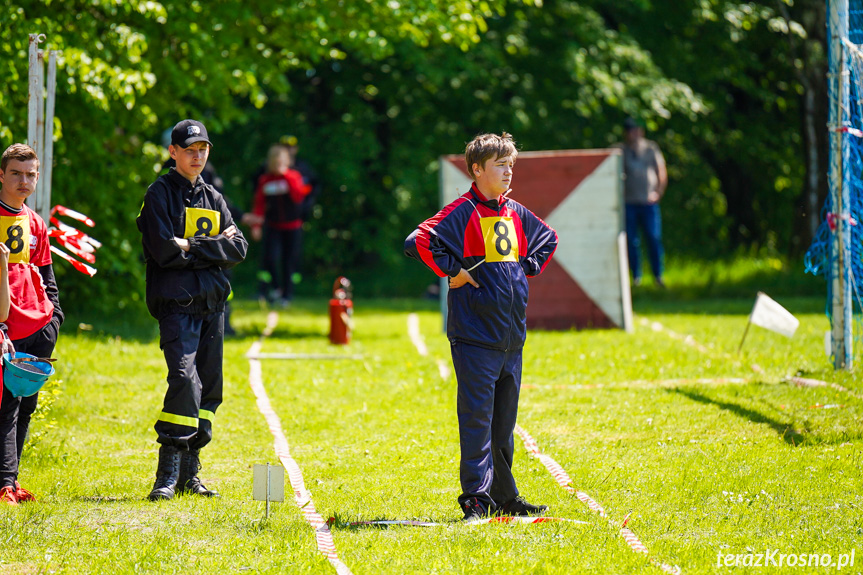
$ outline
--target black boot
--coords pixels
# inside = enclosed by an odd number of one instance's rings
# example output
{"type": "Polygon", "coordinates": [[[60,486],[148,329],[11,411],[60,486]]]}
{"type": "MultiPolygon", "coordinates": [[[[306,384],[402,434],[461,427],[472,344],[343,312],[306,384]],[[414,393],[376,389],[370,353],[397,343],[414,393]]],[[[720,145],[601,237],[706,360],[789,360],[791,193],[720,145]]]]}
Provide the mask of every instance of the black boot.
{"type": "Polygon", "coordinates": [[[218,493],[205,487],[197,475],[201,467],[199,456],[200,450],[190,450],[181,454],[179,481],[178,482],[180,492],[207,497],[219,497],[218,493]]]}
{"type": "Polygon", "coordinates": [[[159,452],[159,460],[156,475],[156,480],[153,488],[148,497],[150,501],[165,500],[169,500],[173,498],[175,493],[180,472],[181,452],[176,448],[171,446],[161,445],[159,452]]]}

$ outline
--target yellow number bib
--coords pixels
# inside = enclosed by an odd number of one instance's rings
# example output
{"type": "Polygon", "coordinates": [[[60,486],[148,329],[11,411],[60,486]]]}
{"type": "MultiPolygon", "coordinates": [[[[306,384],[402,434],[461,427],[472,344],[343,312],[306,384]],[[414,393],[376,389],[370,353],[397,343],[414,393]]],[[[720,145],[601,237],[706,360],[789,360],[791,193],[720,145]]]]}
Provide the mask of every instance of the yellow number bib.
{"type": "Polygon", "coordinates": [[[518,242],[512,217],[483,217],[480,221],[485,246],[486,262],[518,261],[518,242]]]}
{"type": "Polygon", "coordinates": [[[220,234],[220,212],[213,210],[198,208],[186,208],[185,213],[185,233],[184,238],[188,238],[196,236],[206,236],[211,237],[220,234]]]}
{"type": "Polygon", "coordinates": [[[6,244],[10,251],[9,263],[18,263],[29,264],[30,260],[30,242],[31,234],[29,218],[26,214],[15,216],[0,216],[0,242],[6,244]]]}

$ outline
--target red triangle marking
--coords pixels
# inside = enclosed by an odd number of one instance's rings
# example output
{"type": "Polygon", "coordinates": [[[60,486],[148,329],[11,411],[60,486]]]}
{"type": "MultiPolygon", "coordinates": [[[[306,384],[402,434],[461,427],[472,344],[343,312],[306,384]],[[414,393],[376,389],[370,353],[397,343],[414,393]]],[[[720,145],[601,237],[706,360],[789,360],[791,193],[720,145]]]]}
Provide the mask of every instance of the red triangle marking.
{"type": "Polygon", "coordinates": [[[529,279],[530,296],[527,314],[527,324],[529,328],[557,330],[595,328],[611,328],[618,327],[584,291],[562,266],[552,260],[540,276],[529,279]]]}
{"type": "MultiPolygon", "coordinates": [[[[539,153],[535,155],[528,153],[520,155],[517,162],[513,182],[513,198],[525,205],[539,217],[543,219],[547,218],[562,201],[604,161],[612,154],[608,151],[579,151],[575,152],[539,153]]],[[[445,159],[470,178],[462,156],[446,156],[445,159]]]]}

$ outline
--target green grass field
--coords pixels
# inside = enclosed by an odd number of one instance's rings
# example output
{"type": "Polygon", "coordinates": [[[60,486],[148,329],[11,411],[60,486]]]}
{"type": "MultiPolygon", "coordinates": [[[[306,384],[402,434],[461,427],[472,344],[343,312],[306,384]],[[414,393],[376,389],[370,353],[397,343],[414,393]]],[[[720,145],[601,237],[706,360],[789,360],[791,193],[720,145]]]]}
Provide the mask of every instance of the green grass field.
{"type": "MultiPolygon", "coordinates": [[[[262,352],[362,354],[363,360],[261,360],[264,385],[320,515],[335,518],[331,528],[338,555],[353,573],[661,573],[648,559],[679,566],[684,573],[746,571],[747,567],[717,567],[717,555],[759,553],[776,548],[780,554],[831,554],[833,561],[856,548],[855,563],[841,572],[859,573],[863,564],[861,477],[863,386],[855,374],[834,373],[823,350],[823,334],[828,327],[821,298],[780,299],[802,322],[793,340],[753,327],[741,355],[736,352],[753,298],[715,300],[636,297],[636,332],[619,331],[531,332],[526,346],[519,423],[572,478],[572,485],[605,506],[607,521],[557,484],[543,465],[516,439],[515,475],[526,498],[550,505],[552,516],[588,522],[529,525],[464,525],[459,522],[458,451],[454,378],[442,379],[436,361],[450,358],[434,303],[418,301],[357,301],[355,341],[345,349],[328,345],[324,303],[308,301],[282,312],[275,332],[263,344],[262,352]],[[438,527],[357,527],[351,522],[373,519],[422,519],[445,523],[438,527]],[[629,526],[649,549],[649,557],[632,551],[614,528],[631,512],[629,526]],[[407,335],[408,313],[416,312],[430,355],[421,357],[407,335]],[[798,387],[788,382],[789,375],[836,383],[848,389],[798,387]]],[[[203,452],[203,480],[223,494],[216,501],[185,497],[157,505],[144,500],[152,484],[157,452],[152,425],[161,406],[165,369],[153,323],[142,328],[75,330],[75,320],[66,323],[56,355],[58,374],[43,395],[22,464],[21,482],[41,497],[40,503],[0,508],[0,573],[336,573],[316,548],[314,534],[292,499],[274,506],[265,521],[263,503],[251,500],[252,465],[276,461],[272,436],[250,390],[247,351],[265,325],[266,313],[242,301],[233,318],[240,335],[226,342],[225,400],[216,417],[214,442],[203,452]]],[[[758,572],[831,572],[837,567],[770,567],[758,572]]]]}

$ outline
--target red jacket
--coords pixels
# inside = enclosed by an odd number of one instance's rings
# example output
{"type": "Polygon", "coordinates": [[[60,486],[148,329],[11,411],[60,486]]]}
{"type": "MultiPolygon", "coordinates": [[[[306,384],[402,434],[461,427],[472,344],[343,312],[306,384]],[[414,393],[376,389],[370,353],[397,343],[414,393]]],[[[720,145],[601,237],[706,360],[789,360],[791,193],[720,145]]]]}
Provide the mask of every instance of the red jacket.
{"type": "Polygon", "coordinates": [[[283,173],[277,174],[265,173],[258,179],[253,206],[253,213],[264,218],[266,226],[275,229],[299,229],[302,225],[302,202],[311,191],[311,187],[305,183],[299,171],[288,169],[283,173]]]}
{"type": "Polygon", "coordinates": [[[25,205],[19,215],[0,207],[0,234],[11,250],[8,269],[9,287],[11,302],[9,316],[6,322],[8,337],[12,340],[18,340],[29,336],[46,326],[54,314],[54,307],[40,273],[40,268],[51,265],[50,248],[46,225],[40,216],[25,205]]]}

